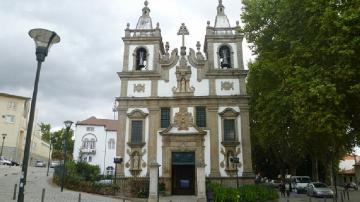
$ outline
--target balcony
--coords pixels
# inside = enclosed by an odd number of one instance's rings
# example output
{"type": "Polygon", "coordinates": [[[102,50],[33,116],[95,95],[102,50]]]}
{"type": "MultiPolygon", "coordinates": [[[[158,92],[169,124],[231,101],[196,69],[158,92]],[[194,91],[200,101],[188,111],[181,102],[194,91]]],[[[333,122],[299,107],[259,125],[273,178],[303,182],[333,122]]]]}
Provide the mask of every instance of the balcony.
{"type": "Polygon", "coordinates": [[[81,148],[80,151],[84,154],[96,154],[96,149],[85,148],[81,148]]]}

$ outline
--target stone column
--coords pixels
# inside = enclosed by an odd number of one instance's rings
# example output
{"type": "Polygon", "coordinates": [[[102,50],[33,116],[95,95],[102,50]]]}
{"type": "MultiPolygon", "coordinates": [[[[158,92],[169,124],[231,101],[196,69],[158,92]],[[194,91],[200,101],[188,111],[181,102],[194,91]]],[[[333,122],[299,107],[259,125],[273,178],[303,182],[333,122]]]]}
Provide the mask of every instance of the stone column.
{"type": "Polygon", "coordinates": [[[251,147],[250,134],[249,115],[249,108],[247,107],[242,107],[244,108],[240,108],[241,124],[242,148],[243,152],[243,176],[249,176],[249,177],[254,175],[253,173],[251,155],[251,147]]]}
{"type": "Polygon", "coordinates": [[[210,162],[210,177],[216,177],[220,176],[219,167],[219,148],[218,129],[218,116],[217,111],[218,113],[218,108],[216,107],[209,107],[208,109],[207,118],[208,122],[208,126],[210,129],[210,157],[211,155],[210,162]]]}
{"type": "Polygon", "coordinates": [[[149,194],[148,202],[157,202],[158,200],[158,187],[159,169],[160,165],[155,161],[149,163],[150,175],[149,194]]]}
{"type": "Polygon", "coordinates": [[[118,165],[117,168],[116,173],[117,171],[117,175],[123,177],[124,175],[124,166],[126,162],[125,161],[125,146],[126,142],[125,138],[126,128],[126,123],[127,113],[126,115],[127,110],[125,109],[119,109],[118,112],[118,129],[116,147],[116,154],[117,156],[121,156],[123,159],[124,160],[123,163],[118,165]]]}
{"type": "Polygon", "coordinates": [[[197,186],[197,202],[206,202],[206,193],[205,176],[205,164],[201,163],[200,163],[196,166],[197,186]]]}

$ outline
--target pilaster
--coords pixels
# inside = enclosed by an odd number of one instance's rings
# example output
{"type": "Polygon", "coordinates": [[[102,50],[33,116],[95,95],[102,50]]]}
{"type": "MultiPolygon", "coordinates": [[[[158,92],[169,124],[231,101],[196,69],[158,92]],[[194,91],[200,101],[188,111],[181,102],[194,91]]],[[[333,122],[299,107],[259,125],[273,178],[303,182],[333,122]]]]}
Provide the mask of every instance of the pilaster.
{"type": "MultiPolygon", "coordinates": [[[[125,143],[126,125],[126,120],[127,116],[126,113],[126,109],[118,109],[118,119],[119,129],[117,133],[116,154],[117,156],[121,156],[123,159],[125,156],[125,143]]],[[[117,165],[117,171],[118,175],[123,177],[124,175],[124,163],[117,165]]]]}
{"type": "Polygon", "coordinates": [[[150,163],[149,162],[150,176],[149,195],[148,202],[158,202],[158,187],[159,169],[160,165],[155,161],[154,161],[150,163]]]}
{"type": "Polygon", "coordinates": [[[243,153],[243,175],[249,176],[253,175],[252,163],[251,154],[251,146],[250,133],[249,114],[249,108],[247,107],[242,107],[241,109],[240,107],[241,125],[241,135],[242,143],[241,141],[243,153]]]}
{"type": "Polygon", "coordinates": [[[217,111],[218,113],[218,107],[209,107],[208,110],[207,117],[208,123],[212,123],[208,126],[210,129],[210,157],[211,155],[210,162],[210,176],[212,177],[216,177],[220,176],[219,167],[219,149],[218,130],[218,116],[217,111]]]}

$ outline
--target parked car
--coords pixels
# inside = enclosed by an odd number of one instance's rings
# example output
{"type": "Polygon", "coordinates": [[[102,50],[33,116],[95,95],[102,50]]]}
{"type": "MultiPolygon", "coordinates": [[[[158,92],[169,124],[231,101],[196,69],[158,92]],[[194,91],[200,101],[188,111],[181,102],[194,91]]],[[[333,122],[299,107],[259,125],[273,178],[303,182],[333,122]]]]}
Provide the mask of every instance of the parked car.
{"type": "Polygon", "coordinates": [[[307,193],[307,189],[306,191],[309,181],[310,183],[310,177],[308,176],[291,176],[290,179],[292,191],[298,194],[301,193],[307,193]]]}
{"type": "Polygon", "coordinates": [[[358,187],[356,183],[354,182],[348,182],[350,183],[346,183],[344,186],[345,189],[351,189],[358,190],[358,187]]]}
{"type": "Polygon", "coordinates": [[[7,160],[5,157],[1,156],[0,157],[0,165],[7,165],[11,166],[12,165],[11,161],[7,160]]]}
{"type": "Polygon", "coordinates": [[[271,180],[270,183],[270,185],[274,187],[275,188],[279,188],[279,187],[281,183],[281,181],[279,180],[271,180]]]}
{"type": "Polygon", "coordinates": [[[308,184],[307,190],[307,194],[308,196],[321,197],[329,197],[333,198],[334,197],[334,193],[325,183],[319,182],[312,182],[308,184]]]}
{"type": "Polygon", "coordinates": [[[56,166],[60,165],[60,161],[55,160],[50,163],[50,168],[54,168],[56,166]]]}
{"type": "Polygon", "coordinates": [[[44,161],[38,160],[37,160],[35,164],[35,167],[46,167],[46,165],[44,161]]]}
{"type": "Polygon", "coordinates": [[[17,162],[13,160],[10,160],[12,166],[18,166],[21,165],[17,162]]]}

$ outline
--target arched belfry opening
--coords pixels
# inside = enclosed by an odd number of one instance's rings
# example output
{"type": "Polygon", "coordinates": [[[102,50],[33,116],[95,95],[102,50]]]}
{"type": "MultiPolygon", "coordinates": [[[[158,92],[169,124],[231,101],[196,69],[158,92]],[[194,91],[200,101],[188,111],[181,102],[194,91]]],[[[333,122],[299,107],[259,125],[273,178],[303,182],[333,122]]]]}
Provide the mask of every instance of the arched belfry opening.
{"type": "Polygon", "coordinates": [[[147,51],[145,48],[139,48],[138,50],[137,48],[136,55],[136,70],[140,70],[147,69],[148,62],[147,51]]]}
{"type": "Polygon", "coordinates": [[[232,68],[231,63],[231,52],[229,47],[225,45],[224,45],[219,48],[219,53],[220,67],[223,68],[232,68]]]}

